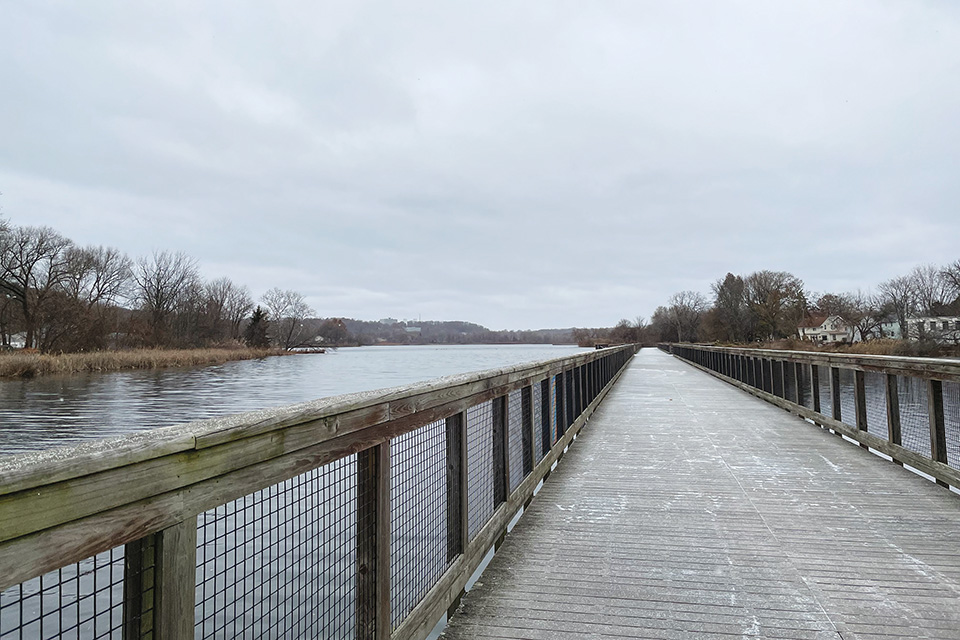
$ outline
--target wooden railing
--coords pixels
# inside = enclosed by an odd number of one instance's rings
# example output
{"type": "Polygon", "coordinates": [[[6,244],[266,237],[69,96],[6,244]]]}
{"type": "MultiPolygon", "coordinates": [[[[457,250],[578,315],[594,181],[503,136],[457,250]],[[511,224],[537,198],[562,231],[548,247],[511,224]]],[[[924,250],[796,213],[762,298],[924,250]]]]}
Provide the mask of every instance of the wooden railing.
{"type": "Polygon", "coordinates": [[[899,464],[905,464],[931,477],[940,485],[960,488],[960,360],[721,347],[690,344],[663,344],[659,347],[750,393],[883,454],[899,464]]]}
{"type": "Polygon", "coordinates": [[[0,458],[0,637],[193,638],[268,637],[423,638],[462,593],[469,578],[555,464],[637,350],[632,345],[479,373],[454,376],[403,388],[341,396],[290,407],[192,423],[51,452],[0,458]]]}

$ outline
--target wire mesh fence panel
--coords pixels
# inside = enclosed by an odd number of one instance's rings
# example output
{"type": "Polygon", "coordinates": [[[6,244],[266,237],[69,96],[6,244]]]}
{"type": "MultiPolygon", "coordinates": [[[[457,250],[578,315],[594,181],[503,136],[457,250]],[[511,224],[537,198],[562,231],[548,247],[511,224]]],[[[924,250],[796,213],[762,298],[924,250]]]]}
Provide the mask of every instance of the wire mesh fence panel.
{"type": "Polygon", "coordinates": [[[488,401],[470,408],[466,411],[467,430],[468,517],[469,535],[471,540],[494,513],[493,448],[493,426],[492,403],[488,401]]]}
{"type": "Polygon", "coordinates": [[[810,369],[808,365],[800,365],[800,397],[798,404],[811,409],[813,408],[813,400],[812,383],[810,369]]]}
{"type": "Polygon", "coordinates": [[[549,385],[551,414],[550,416],[551,432],[551,446],[556,443],[559,438],[559,429],[560,425],[558,419],[558,414],[561,410],[557,405],[557,386],[559,382],[558,376],[551,376],[549,385]]]}
{"type": "Polygon", "coordinates": [[[818,386],[820,402],[820,413],[825,416],[832,417],[832,397],[830,381],[831,371],[830,367],[818,365],[816,365],[818,372],[818,386]]]}
{"type": "Polygon", "coordinates": [[[507,405],[508,424],[509,464],[510,481],[509,488],[511,492],[521,483],[524,477],[523,442],[523,427],[521,390],[517,389],[509,393],[507,405]]]}
{"type": "Polygon", "coordinates": [[[854,371],[849,369],[840,369],[840,388],[841,410],[842,422],[853,427],[856,427],[856,415],[854,395],[854,371]]]}
{"type": "Polygon", "coordinates": [[[797,402],[795,368],[793,362],[785,362],[782,364],[783,370],[783,397],[787,400],[793,402],[797,402]]]}
{"type": "Polygon", "coordinates": [[[909,376],[899,376],[898,383],[898,390],[901,424],[901,435],[902,445],[910,450],[930,458],[931,452],[930,433],[927,404],[926,380],[909,376]]]}
{"type": "Polygon", "coordinates": [[[400,623],[420,601],[449,565],[446,546],[447,536],[446,459],[446,420],[440,420],[393,439],[391,445],[391,619],[394,626],[400,623]]]}
{"type": "Polygon", "coordinates": [[[545,451],[542,435],[543,405],[543,390],[540,382],[535,382],[532,388],[532,400],[534,435],[533,439],[535,460],[539,461],[543,458],[545,451]]]}
{"type": "Polygon", "coordinates": [[[886,375],[878,372],[865,372],[864,377],[868,432],[873,435],[886,440],[888,435],[886,399],[886,375]]]}
{"type": "Polygon", "coordinates": [[[196,611],[196,637],[205,639],[307,637],[352,638],[355,628],[357,521],[357,456],[350,456],[204,512],[198,519],[196,611]]]}
{"type": "Polygon", "coordinates": [[[945,428],[948,464],[954,468],[960,468],[960,383],[952,382],[943,382],[943,393],[945,428]]]}
{"type": "MultiPolygon", "coordinates": [[[[118,547],[24,582],[0,592],[0,637],[4,640],[26,640],[55,638],[94,639],[123,637],[124,561],[124,548],[118,547]]],[[[136,621],[127,622],[139,626],[136,621]]]]}

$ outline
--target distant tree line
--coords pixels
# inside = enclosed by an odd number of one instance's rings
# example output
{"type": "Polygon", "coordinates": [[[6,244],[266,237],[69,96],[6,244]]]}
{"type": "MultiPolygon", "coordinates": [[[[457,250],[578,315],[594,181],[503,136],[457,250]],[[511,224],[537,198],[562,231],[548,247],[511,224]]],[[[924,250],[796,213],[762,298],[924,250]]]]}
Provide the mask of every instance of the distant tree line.
{"type": "Polygon", "coordinates": [[[225,277],[207,281],[201,277],[197,260],[182,252],[160,251],[133,259],[117,249],[100,246],[82,247],[50,227],[15,226],[0,219],[0,346],[8,348],[14,344],[43,352],[73,352],[133,348],[191,348],[241,345],[286,348],[380,344],[434,344],[573,343],[573,328],[520,331],[495,331],[473,323],[457,321],[365,321],[342,318],[319,318],[299,292],[273,287],[255,302],[248,288],[225,277]]]}
{"type": "Polygon", "coordinates": [[[319,344],[335,346],[348,345],[401,344],[568,344],[574,341],[572,329],[512,330],[491,330],[478,324],[462,321],[405,321],[391,320],[369,321],[346,318],[317,319],[315,330],[319,344]]]}
{"type": "Polygon", "coordinates": [[[884,324],[897,323],[901,335],[907,335],[907,318],[915,316],[960,316],[960,260],[946,266],[920,265],[907,274],[880,283],[875,290],[833,293],[818,293],[807,291],[801,279],[787,272],[762,270],[743,276],[730,273],[713,283],[709,296],[693,290],[674,293],[665,304],[656,309],[646,330],[651,340],[680,342],[707,341],[743,343],[797,336],[798,323],[810,315],[839,315],[854,328],[863,340],[885,337],[884,324]]]}
{"type": "Polygon", "coordinates": [[[100,246],[81,247],[50,227],[16,226],[0,220],[0,344],[9,348],[14,338],[28,348],[46,352],[71,352],[140,347],[190,348],[242,344],[291,348],[304,338],[301,321],[314,313],[299,293],[273,288],[262,297],[262,306],[256,306],[248,288],[225,277],[207,281],[201,277],[197,261],[182,252],[158,251],[134,260],[117,249],[100,246]]]}

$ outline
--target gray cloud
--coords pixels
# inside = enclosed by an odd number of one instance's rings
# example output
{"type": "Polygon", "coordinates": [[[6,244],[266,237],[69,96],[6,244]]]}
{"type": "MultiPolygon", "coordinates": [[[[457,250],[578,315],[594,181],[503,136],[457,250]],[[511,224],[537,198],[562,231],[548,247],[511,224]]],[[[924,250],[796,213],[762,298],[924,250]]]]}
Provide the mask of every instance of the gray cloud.
{"type": "Polygon", "coordinates": [[[648,315],[676,289],[702,289],[724,274],[766,268],[791,270],[818,291],[867,287],[921,263],[957,260],[960,143],[960,9],[951,4],[877,2],[846,3],[542,2],[503,5],[450,3],[166,3],[156,8],[95,2],[79,7],[39,2],[7,7],[1,25],[0,172],[3,212],[16,223],[51,225],[82,243],[108,243],[136,255],[158,248],[185,250],[198,258],[209,276],[229,275],[260,293],[272,286],[300,289],[322,315],[461,318],[498,328],[612,324],[622,316],[648,315]]]}

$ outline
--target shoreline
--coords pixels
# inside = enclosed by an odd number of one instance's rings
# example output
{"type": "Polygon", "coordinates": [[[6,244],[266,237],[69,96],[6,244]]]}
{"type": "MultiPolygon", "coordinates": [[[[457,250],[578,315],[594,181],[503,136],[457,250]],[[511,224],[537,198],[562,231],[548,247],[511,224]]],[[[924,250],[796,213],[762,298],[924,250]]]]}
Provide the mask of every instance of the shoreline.
{"type": "Polygon", "coordinates": [[[160,369],[221,364],[232,361],[255,359],[296,353],[273,348],[263,349],[242,348],[238,349],[212,348],[195,349],[142,349],[115,351],[103,351],[80,353],[48,354],[13,352],[0,354],[0,380],[28,379],[48,375],[66,375],[96,372],[110,372],[127,370],[160,369]]]}

